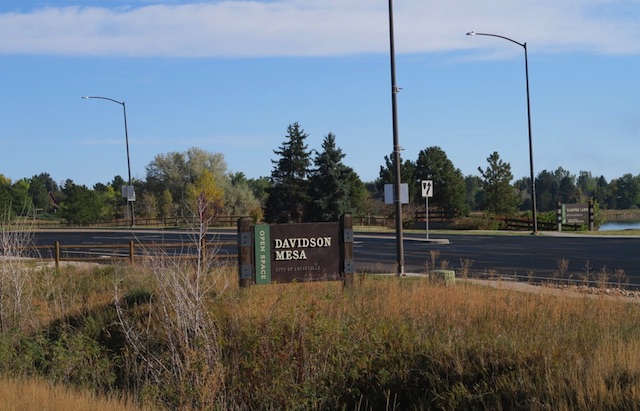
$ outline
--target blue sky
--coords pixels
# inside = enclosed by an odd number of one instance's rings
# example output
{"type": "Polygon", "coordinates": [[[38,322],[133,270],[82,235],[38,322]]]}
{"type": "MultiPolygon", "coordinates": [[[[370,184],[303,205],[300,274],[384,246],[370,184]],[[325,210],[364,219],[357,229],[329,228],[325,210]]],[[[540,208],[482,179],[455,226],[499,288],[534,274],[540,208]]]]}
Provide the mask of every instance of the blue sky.
{"type": "MultiPolygon", "coordinates": [[[[308,134],[309,148],[319,149],[326,134],[333,131],[347,163],[366,181],[375,180],[385,157],[393,151],[389,55],[388,0],[159,1],[106,0],[54,1],[2,0],[0,6],[0,173],[14,180],[48,171],[58,183],[68,179],[90,186],[127,173],[122,107],[109,101],[80,99],[83,95],[104,96],[126,103],[133,178],[145,179],[145,168],[156,154],[196,147],[224,154],[230,172],[243,172],[249,177],[270,176],[275,150],[285,141],[287,125],[297,121],[308,134]]],[[[397,85],[403,89],[398,95],[399,139],[403,158],[415,160],[420,150],[439,145],[464,175],[476,175],[494,150],[511,165],[515,178],[529,176],[524,48],[498,38],[465,35],[469,30],[504,35],[528,46],[534,162],[536,173],[561,166],[575,175],[584,170],[611,179],[640,172],[640,1],[636,0],[394,0],[394,12],[397,85]]]]}

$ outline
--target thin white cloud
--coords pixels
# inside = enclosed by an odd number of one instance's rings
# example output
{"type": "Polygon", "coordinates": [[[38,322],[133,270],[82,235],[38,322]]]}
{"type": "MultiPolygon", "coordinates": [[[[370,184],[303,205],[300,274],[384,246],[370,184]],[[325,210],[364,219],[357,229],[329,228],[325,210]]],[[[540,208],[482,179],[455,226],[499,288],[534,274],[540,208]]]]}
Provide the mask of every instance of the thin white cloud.
{"type": "MultiPolygon", "coordinates": [[[[0,13],[0,54],[25,54],[90,56],[239,57],[283,56],[327,56],[360,53],[379,53],[388,51],[388,2],[381,0],[331,0],[317,1],[303,0],[251,1],[232,0],[183,4],[148,4],[138,7],[108,9],[103,7],[51,7],[24,12],[0,13]]],[[[636,0],[468,0],[406,0],[394,2],[394,14],[397,53],[414,53],[500,47],[491,41],[471,41],[463,35],[470,30],[498,33],[535,46],[537,51],[587,51],[599,53],[626,54],[640,54],[640,25],[636,24],[640,16],[640,2],[636,0]]]]}

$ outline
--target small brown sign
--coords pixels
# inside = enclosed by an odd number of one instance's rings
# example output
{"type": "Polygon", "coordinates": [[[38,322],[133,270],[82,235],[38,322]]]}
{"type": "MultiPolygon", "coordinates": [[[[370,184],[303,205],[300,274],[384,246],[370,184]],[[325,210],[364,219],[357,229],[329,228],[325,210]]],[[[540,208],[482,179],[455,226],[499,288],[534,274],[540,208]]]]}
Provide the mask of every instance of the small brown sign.
{"type": "Polygon", "coordinates": [[[562,224],[585,224],[589,222],[589,204],[563,204],[561,214],[562,212],[562,224]]]}

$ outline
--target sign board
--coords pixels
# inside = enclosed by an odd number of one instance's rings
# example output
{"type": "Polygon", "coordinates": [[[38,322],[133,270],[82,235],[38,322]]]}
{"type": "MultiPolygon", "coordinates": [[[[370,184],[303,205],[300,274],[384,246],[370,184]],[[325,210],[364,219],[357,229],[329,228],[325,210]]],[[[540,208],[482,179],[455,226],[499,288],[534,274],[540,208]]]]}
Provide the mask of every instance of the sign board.
{"type": "Polygon", "coordinates": [[[421,181],[422,189],[422,197],[427,198],[433,197],[433,181],[431,180],[423,180],[421,181]]]}
{"type": "Polygon", "coordinates": [[[561,217],[562,224],[585,224],[589,223],[589,204],[562,204],[561,217]]]}
{"type": "MultiPolygon", "coordinates": [[[[394,198],[395,200],[394,184],[384,184],[384,190],[385,204],[395,204],[394,198]]],[[[400,183],[400,198],[402,204],[409,204],[409,192],[407,183],[400,183]]]]}
{"type": "Polygon", "coordinates": [[[136,197],[135,195],[134,186],[132,185],[123,185],[121,189],[122,195],[122,197],[127,199],[127,201],[135,201],[136,197]]]}
{"type": "Polygon", "coordinates": [[[304,224],[274,224],[270,225],[262,224],[254,226],[254,259],[256,279],[256,284],[280,283],[336,280],[340,280],[340,223],[306,223],[304,224]]]}

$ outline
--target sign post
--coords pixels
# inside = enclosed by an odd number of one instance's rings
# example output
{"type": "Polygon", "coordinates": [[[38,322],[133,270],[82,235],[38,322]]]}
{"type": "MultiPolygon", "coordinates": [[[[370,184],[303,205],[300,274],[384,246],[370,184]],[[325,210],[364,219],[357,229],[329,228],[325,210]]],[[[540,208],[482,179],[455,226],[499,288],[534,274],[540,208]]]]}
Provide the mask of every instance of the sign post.
{"type": "Polygon", "coordinates": [[[429,239],[428,210],[428,198],[433,196],[433,184],[432,180],[421,180],[422,190],[422,195],[425,199],[425,219],[426,235],[426,239],[429,239]]]}

